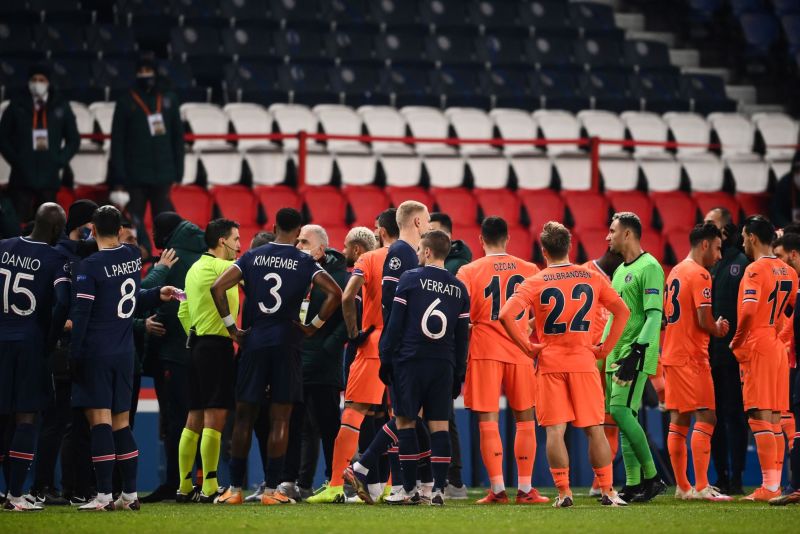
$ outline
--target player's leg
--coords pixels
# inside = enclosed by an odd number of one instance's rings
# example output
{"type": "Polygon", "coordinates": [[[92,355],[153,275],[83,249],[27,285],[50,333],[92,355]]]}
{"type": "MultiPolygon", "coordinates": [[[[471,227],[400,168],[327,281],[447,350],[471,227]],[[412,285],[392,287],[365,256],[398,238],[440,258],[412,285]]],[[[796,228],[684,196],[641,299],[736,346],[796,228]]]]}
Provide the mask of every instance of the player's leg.
{"type": "Polygon", "coordinates": [[[200,444],[200,452],[203,471],[203,478],[202,491],[200,499],[204,503],[204,497],[213,499],[216,495],[220,486],[217,475],[221,446],[221,439],[228,413],[228,409],[216,408],[211,408],[203,411],[203,423],[202,438],[200,444]]]}
{"type": "Polygon", "coordinates": [[[559,494],[558,501],[564,501],[567,497],[571,498],[572,494],[569,483],[569,461],[568,452],[564,440],[564,436],[566,429],[566,423],[550,425],[545,427],[547,438],[546,450],[548,462],[553,480],[559,494]]]}
{"type": "MultiPolygon", "coordinates": [[[[7,498],[6,509],[21,510],[33,510],[34,507],[24,505],[27,501],[23,497],[23,486],[34,458],[36,442],[36,428],[35,423],[36,413],[16,413],[14,417],[16,424],[8,448],[7,457],[8,470],[7,479],[7,498]]],[[[40,506],[34,509],[42,509],[40,506]]]]}
{"type": "Polygon", "coordinates": [[[491,360],[469,359],[464,388],[464,395],[465,405],[477,414],[480,439],[479,443],[481,456],[489,478],[490,486],[487,496],[479,500],[480,505],[498,502],[507,502],[503,473],[503,449],[499,429],[499,399],[501,392],[503,376],[503,363],[491,360]]]}
{"type": "Polygon", "coordinates": [[[238,400],[236,404],[233,427],[231,438],[231,454],[229,462],[229,469],[230,485],[226,491],[214,501],[218,504],[242,504],[242,488],[244,481],[246,466],[246,461],[251,443],[253,426],[260,408],[259,404],[242,400],[238,400]]]}
{"type": "Polygon", "coordinates": [[[399,457],[401,465],[403,488],[407,495],[412,495],[416,489],[417,483],[417,467],[419,456],[419,446],[416,428],[417,421],[415,416],[402,416],[398,415],[397,418],[399,457]]]}
{"type": "Polygon", "coordinates": [[[770,492],[774,492],[778,490],[778,485],[775,481],[776,475],[775,471],[776,443],[772,426],[772,412],[769,410],[751,410],[748,414],[748,422],[753,434],[756,445],[756,449],[762,474],[762,487],[770,492]]]}
{"type": "Polygon", "coordinates": [[[193,487],[193,472],[198,444],[202,430],[203,424],[203,410],[199,409],[194,409],[189,411],[187,418],[186,424],[182,432],[179,443],[178,452],[179,474],[180,476],[178,492],[176,496],[176,501],[180,503],[189,502],[193,487]]]}
{"type": "Polygon", "coordinates": [[[104,409],[88,408],[85,412],[90,428],[91,436],[91,447],[92,461],[95,473],[97,495],[95,500],[78,509],[82,510],[115,509],[112,500],[112,477],[116,458],[116,454],[112,424],[111,409],[104,409]]]}
{"type": "Polygon", "coordinates": [[[430,434],[431,455],[430,460],[433,479],[432,491],[429,497],[431,505],[440,506],[444,504],[448,470],[451,460],[451,445],[449,431],[449,418],[452,402],[453,380],[451,363],[442,360],[429,363],[429,372],[423,392],[422,399],[423,410],[427,417],[430,434]]]}
{"type": "Polygon", "coordinates": [[[676,482],[676,491],[674,496],[678,499],[687,500],[693,498],[693,489],[687,474],[688,456],[687,439],[693,411],[696,404],[694,400],[694,388],[699,386],[694,379],[694,375],[687,364],[681,365],[667,365],[663,367],[665,387],[665,406],[670,415],[669,431],[667,441],[669,456],[676,482]]]}
{"type": "Polygon", "coordinates": [[[415,429],[420,450],[417,465],[417,473],[420,484],[421,493],[423,497],[429,498],[433,487],[433,476],[431,466],[431,444],[430,431],[426,422],[427,418],[424,412],[420,412],[415,429]]]}
{"type": "Polygon", "coordinates": [[[535,385],[536,378],[532,364],[517,364],[503,363],[503,383],[509,405],[513,411],[516,423],[514,450],[516,460],[518,479],[516,502],[520,504],[532,504],[548,502],[549,498],[542,496],[532,485],[532,478],[537,450],[536,427],[534,412],[536,390],[535,385]]]}
{"type": "Polygon", "coordinates": [[[711,447],[711,441],[717,423],[716,412],[712,407],[708,409],[698,409],[695,413],[696,419],[692,434],[691,442],[695,482],[696,498],[717,502],[730,501],[731,497],[718,491],[708,483],[708,469],[710,461],[711,447]]]}
{"type": "MultiPolygon", "coordinates": [[[[428,424],[430,432],[431,454],[431,468],[434,481],[431,497],[431,504],[436,505],[444,505],[444,494],[447,483],[447,476],[452,454],[449,430],[449,419],[443,420],[429,420],[428,424]]],[[[444,405],[449,412],[449,403],[444,405]]]]}
{"type": "Polygon", "coordinates": [[[122,482],[122,494],[115,504],[116,509],[139,511],[139,505],[137,491],[137,477],[139,452],[129,421],[129,411],[114,413],[111,420],[116,458],[116,463],[120,470],[122,482]]]}

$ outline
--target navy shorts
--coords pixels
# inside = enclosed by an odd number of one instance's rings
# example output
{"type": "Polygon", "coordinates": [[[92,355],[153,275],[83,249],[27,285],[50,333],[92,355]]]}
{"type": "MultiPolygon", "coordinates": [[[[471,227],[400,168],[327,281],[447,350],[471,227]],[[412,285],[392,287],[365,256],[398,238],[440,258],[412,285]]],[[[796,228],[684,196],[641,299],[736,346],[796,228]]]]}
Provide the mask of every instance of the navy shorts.
{"type": "Polygon", "coordinates": [[[429,421],[449,421],[452,399],[453,375],[454,371],[453,366],[449,361],[441,359],[414,359],[408,361],[395,363],[393,371],[393,407],[396,415],[408,418],[415,418],[421,408],[424,412],[424,418],[429,421]]]}
{"type": "Polygon", "coordinates": [[[251,349],[243,349],[238,364],[236,384],[236,402],[245,402],[255,404],[261,404],[263,400],[265,391],[268,387],[271,402],[286,404],[302,401],[303,397],[303,379],[301,358],[297,346],[291,345],[280,345],[251,349]]]}
{"type": "Polygon", "coordinates": [[[129,411],[131,407],[134,369],[134,353],[118,354],[113,356],[91,357],[72,360],[71,364],[75,366],[72,390],[72,406],[76,408],[110,409],[113,414],[129,411]]]}
{"type": "Polygon", "coordinates": [[[26,341],[0,341],[0,414],[21,413],[32,413],[41,411],[50,405],[53,391],[53,382],[50,368],[41,346],[41,339],[26,341]]]}

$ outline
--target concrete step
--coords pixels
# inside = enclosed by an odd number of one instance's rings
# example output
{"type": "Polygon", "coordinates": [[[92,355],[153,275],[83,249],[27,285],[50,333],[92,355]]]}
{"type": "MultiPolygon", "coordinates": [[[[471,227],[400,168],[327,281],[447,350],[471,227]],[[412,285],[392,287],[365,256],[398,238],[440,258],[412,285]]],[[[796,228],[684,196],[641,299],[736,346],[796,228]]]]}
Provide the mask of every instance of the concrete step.
{"type": "Polygon", "coordinates": [[[739,112],[749,115],[752,115],[756,113],[786,113],[786,109],[785,106],[777,104],[744,104],[739,107],[739,112]]]}
{"type": "Polygon", "coordinates": [[[645,31],[645,17],[643,14],[635,13],[615,13],[615,21],[617,26],[623,30],[636,31],[645,31]]]}
{"type": "Polygon", "coordinates": [[[755,87],[751,85],[726,85],[726,93],[728,97],[739,102],[740,106],[745,105],[757,104],[757,92],[755,87]]]}
{"type": "Polygon", "coordinates": [[[682,68],[693,68],[700,67],[700,50],[687,48],[688,49],[670,49],[669,51],[671,63],[677,67],[682,68]]]}
{"type": "Polygon", "coordinates": [[[626,38],[631,39],[638,39],[658,41],[665,43],[668,47],[673,48],[676,46],[677,39],[674,33],[670,32],[663,32],[641,31],[635,30],[637,31],[630,31],[626,32],[626,38]]]}
{"type": "Polygon", "coordinates": [[[727,83],[731,80],[732,74],[730,70],[726,68],[716,67],[689,67],[681,69],[683,73],[708,74],[712,75],[719,76],[727,83]]]}

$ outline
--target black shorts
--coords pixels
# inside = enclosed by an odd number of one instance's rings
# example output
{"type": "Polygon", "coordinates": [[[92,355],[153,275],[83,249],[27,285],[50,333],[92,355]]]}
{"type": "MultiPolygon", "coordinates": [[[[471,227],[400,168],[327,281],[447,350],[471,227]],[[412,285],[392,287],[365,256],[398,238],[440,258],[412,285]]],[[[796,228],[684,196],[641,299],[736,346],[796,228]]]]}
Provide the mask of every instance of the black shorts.
{"type": "Polygon", "coordinates": [[[393,387],[392,392],[395,396],[392,400],[395,414],[407,418],[415,418],[418,414],[420,409],[424,409],[424,418],[429,421],[449,421],[452,398],[453,375],[454,371],[453,366],[449,361],[441,359],[415,359],[407,361],[396,363],[393,370],[393,387]]]}
{"type": "Polygon", "coordinates": [[[297,346],[293,345],[280,345],[253,349],[243,349],[238,364],[236,384],[236,401],[259,404],[263,402],[265,389],[269,387],[270,401],[277,403],[292,403],[301,401],[303,397],[303,381],[301,357],[297,346]]]}
{"type": "Polygon", "coordinates": [[[0,341],[0,414],[21,413],[32,413],[41,411],[50,405],[53,391],[53,382],[50,368],[41,345],[41,339],[22,341],[0,341]]]}
{"type": "Polygon", "coordinates": [[[82,358],[72,362],[76,367],[74,371],[74,379],[72,387],[72,406],[77,408],[110,409],[113,414],[129,411],[131,407],[134,369],[134,353],[82,358]]]}
{"type": "Polygon", "coordinates": [[[189,385],[190,389],[189,410],[197,410],[215,408],[231,409],[234,405],[234,386],[236,378],[233,343],[230,338],[221,336],[200,336],[195,338],[190,357],[189,372],[189,385]]]}

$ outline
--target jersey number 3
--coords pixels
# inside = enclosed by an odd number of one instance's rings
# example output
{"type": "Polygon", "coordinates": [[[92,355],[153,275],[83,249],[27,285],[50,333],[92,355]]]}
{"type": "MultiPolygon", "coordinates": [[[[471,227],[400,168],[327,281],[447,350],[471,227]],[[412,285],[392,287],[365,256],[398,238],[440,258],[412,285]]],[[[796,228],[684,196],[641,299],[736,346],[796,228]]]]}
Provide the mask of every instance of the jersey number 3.
{"type": "MultiPolygon", "coordinates": [[[[567,330],[567,326],[566,322],[558,322],[565,306],[565,297],[561,289],[554,287],[548,287],[540,294],[540,302],[544,307],[554,300],[554,306],[546,318],[544,328],[544,333],[550,335],[555,335],[564,334],[567,330]]],[[[573,287],[571,295],[572,300],[577,301],[584,299],[583,305],[578,310],[573,317],[568,329],[572,332],[588,332],[590,328],[590,321],[584,320],[592,306],[594,299],[594,294],[591,285],[585,284],[578,284],[573,287]]]]}

